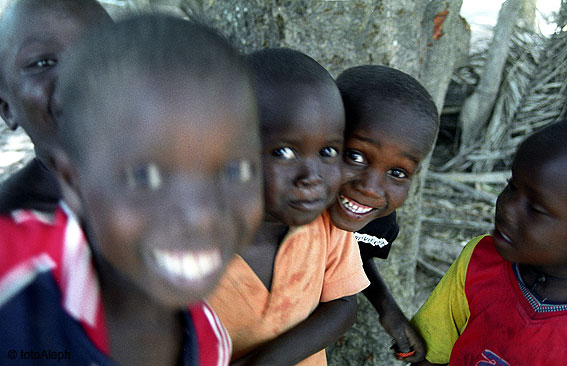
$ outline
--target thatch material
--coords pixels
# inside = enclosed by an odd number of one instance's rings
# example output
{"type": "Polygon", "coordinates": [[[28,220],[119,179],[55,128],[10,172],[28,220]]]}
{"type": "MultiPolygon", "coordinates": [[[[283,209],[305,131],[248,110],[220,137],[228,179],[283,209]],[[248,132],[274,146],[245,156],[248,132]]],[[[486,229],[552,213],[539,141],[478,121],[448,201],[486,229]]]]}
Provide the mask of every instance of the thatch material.
{"type": "MultiPolygon", "coordinates": [[[[488,126],[477,143],[466,151],[462,151],[438,170],[444,171],[449,170],[483,172],[507,169],[518,146],[525,137],[544,126],[565,117],[567,96],[567,14],[567,0],[563,0],[560,13],[557,20],[557,31],[549,38],[520,29],[516,30],[508,59],[503,83],[488,126]]],[[[472,57],[471,74],[480,69],[479,56],[472,57]]],[[[460,79],[465,79],[461,74],[460,79]]]]}

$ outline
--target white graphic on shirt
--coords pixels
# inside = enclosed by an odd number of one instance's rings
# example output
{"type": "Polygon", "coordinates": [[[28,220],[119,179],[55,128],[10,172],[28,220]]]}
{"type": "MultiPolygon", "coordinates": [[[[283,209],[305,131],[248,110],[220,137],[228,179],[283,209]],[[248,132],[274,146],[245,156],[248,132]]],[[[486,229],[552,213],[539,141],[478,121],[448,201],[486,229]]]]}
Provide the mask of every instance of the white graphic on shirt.
{"type": "Polygon", "coordinates": [[[367,234],[363,234],[355,232],[354,235],[356,239],[358,242],[362,242],[375,246],[382,248],[388,245],[390,243],[384,238],[379,238],[367,234]]]}

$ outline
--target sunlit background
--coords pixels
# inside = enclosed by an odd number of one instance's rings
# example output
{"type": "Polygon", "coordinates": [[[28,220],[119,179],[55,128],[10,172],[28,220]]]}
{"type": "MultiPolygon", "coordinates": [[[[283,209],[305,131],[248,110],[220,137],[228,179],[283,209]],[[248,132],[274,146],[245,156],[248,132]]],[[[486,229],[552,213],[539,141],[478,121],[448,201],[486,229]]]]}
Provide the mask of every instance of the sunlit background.
{"type": "MultiPolygon", "coordinates": [[[[472,43],[482,38],[490,40],[491,34],[491,29],[495,26],[500,8],[505,0],[464,0],[461,9],[461,14],[471,26],[472,36],[472,43]]],[[[537,0],[536,24],[543,34],[550,35],[555,29],[552,17],[553,12],[557,12],[560,8],[561,0],[537,0]]]]}

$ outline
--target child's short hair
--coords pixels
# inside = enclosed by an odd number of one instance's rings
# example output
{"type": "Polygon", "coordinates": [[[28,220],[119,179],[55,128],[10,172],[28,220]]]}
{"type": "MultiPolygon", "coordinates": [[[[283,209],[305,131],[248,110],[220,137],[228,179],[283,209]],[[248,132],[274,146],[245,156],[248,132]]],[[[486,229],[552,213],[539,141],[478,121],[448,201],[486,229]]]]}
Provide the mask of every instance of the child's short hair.
{"type": "MultiPolygon", "coordinates": [[[[330,85],[337,88],[334,80],[327,70],[311,57],[301,52],[287,48],[268,48],[262,50],[256,51],[248,55],[248,60],[254,72],[258,94],[260,100],[267,95],[273,93],[278,90],[284,91],[299,86],[321,86],[330,85]]],[[[267,103],[259,103],[260,115],[265,116],[267,103]]],[[[261,118],[261,123],[266,122],[267,118],[261,118]]]]}
{"type": "MultiPolygon", "coordinates": [[[[110,27],[91,30],[78,46],[70,51],[63,63],[65,70],[60,81],[63,111],[60,117],[60,141],[65,149],[73,156],[80,159],[83,144],[91,137],[104,134],[98,120],[94,120],[92,107],[105,106],[105,91],[135,78],[144,78],[154,85],[168,85],[168,81],[176,80],[183,76],[192,79],[185,87],[203,98],[227,97],[223,93],[232,93],[236,90],[253,93],[253,80],[245,59],[231,44],[214,30],[204,25],[164,15],[145,15],[122,21],[110,27]],[[85,122],[77,123],[77,116],[81,116],[85,122]]],[[[250,120],[251,128],[257,129],[256,120],[250,120]]]]}
{"type": "Polygon", "coordinates": [[[347,136],[357,125],[361,121],[370,119],[374,116],[380,115],[382,106],[377,107],[377,102],[389,102],[401,104],[405,107],[410,108],[423,117],[424,121],[428,122],[428,126],[421,126],[429,133],[432,145],[436,136],[439,125],[439,118],[437,109],[431,96],[423,86],[413,77],[399,70],[390,67],[379,65],[363,65],[347,69],[338,76],[337,83],[342,96],[346,115],[346,127],[345,132],[347,136]]]}
{"type": "Polygon", "coordinates": [[[248,59],[255,72],[256,78],[260,84],[275,86],[288,83],[291,84],[301,83],[308,84],[319,84],[330,83],[334,84],[334,80],[327,70],[311,57],[299,51],[286,48],[269,48],[257,51],[248,55],[248,59]]]}

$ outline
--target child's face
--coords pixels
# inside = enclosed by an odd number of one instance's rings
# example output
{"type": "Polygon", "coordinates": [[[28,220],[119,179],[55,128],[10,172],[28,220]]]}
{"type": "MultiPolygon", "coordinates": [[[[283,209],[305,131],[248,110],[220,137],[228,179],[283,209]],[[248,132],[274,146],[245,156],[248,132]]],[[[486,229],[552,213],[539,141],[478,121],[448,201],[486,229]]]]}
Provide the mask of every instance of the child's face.
{"type": "Polygon", "coordinates": [[[503,192],[499,195],[496,206],[494,238],[496,249],[503,258],[509,261],[533,265],[552,275],[567,276],[567,158],[566,154],[541,153],[536,150],[545,150],[546,146],[534,146],[524,143],[520,148],[514,160],[512,168],[512,177],[503,192]]]}
{"type": "Polygon", "coordinates": [[[266,219],[280,221],[289,226],[304,225],[314,220],[333,200],[338,190],[341,180],[341,153],[343,142],[344,112],[338,91],[330,87],[303,87],[273,101],[271,119],[268,127],[264,127],[262,134],[266,219]]]}
{"type": "Polygon", "coordinates": [[[397,108],[391,105],[384,105],[381,114],[366,122],[362,122],[350,133],[345,142],[344,160],[345,164],[345,171],[349,171],[355,178],[342,185],[338,196],[334,203],[329,210],[334,224],[341,229],[349,231],[358,231],[371,221],[389,214],[402,205],[407,197],[413,177],[416,173],[421,161],[429,150],[428,144],[420,140],[416,133],[414,128],[421,117],[416,113],[406,108],[397,108]]]}
{"type": "Polygon", "coordinates": [[[52,115],[52,100],[53,92],[58,76],[58,63],[61,55],[68,45],[80,36],[90,23],[103,17],[110,17],[101,9],[88,4],[81,13],[67,11],[57,7],[16,7],[9,18],[4,19],[2,31],[6,31],[2,38],[1,54],[2,60],[1,71],[6,81],[6,88],[0,91],[1,116],[13,128],[21,126],[31,138],[40,157],[49,144],[53,141],[55,134],[55,125],[52,115]]]}
{"type": "Polygon", "coordinates": [[[78,168],[78,190],[82,205],[83,218],[94,235],[93,249],[97,258],[116,270],[119,274],[162,304],[180,307],[204,296],[213,288],[233,253],[252,238],[262,218],[263,207],[259,137],[252,122],[257,118],[251,90],[225,91],[219,93],[187,90],[192,81],[170,79],[162,83],[163,89],[129,81],[133,86],[108,91],[107,105],[96,112],[93,120],[107,126],[116,121],[129,121],[128,128],[116,127],[109,132],[101,131],[102,138],[89,142],[92,152],[78,168]]]}

